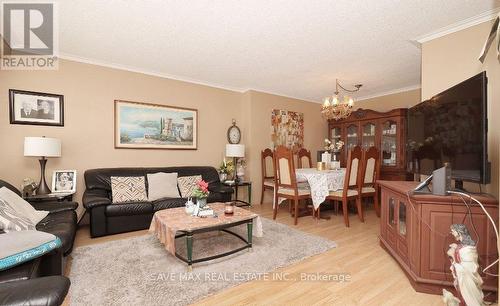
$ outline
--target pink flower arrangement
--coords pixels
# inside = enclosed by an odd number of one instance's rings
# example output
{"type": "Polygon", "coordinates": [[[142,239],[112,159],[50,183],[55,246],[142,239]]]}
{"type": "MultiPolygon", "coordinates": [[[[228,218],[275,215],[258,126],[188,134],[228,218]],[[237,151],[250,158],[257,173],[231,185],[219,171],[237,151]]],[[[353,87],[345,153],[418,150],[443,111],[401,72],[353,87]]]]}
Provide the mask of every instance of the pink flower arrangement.
{"type": "Polygon", "coordinates": [[[208,187],[208,183],[206,181],[202,180],[197,183],[197,188],[194,190],[193,195],[197,198],[204,198],[208,197],[209,193],[208,187]]]}

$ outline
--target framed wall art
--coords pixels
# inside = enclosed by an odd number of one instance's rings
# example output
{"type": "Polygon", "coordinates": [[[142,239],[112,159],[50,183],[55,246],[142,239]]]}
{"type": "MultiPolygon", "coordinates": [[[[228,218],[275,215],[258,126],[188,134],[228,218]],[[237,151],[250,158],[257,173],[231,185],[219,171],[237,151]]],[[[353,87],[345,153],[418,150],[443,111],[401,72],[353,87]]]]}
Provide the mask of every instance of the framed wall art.
{"type": "Polygon", "coordinates": [[[142,149],[197,149],[197,110],[193,109],[154,104],[115,100],[115,148],[142,149]]]}
{"type": "Polygon", "coordinates": [[[303,113],[295,112],[291,111],[274,109],[271,115],[271,143],[274,148],[278,146],[284,146],[296,152],[303,147],[304,139],[304,118],[303,113]]]}
{"type": "Polygon", "coordinates": [[[9,104],[10,124],[40,125],[53,126],[64,126],[64,99],[63,95],[45,93],[10,89],[9,92],[9,104]]]}

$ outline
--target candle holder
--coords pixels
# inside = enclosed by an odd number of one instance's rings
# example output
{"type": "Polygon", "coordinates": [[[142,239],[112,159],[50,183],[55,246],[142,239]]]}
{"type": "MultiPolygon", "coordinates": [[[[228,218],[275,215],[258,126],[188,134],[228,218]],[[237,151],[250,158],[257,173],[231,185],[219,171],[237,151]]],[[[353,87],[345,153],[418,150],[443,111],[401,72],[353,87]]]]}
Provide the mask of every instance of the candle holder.
{"type": "Polygon", "coordinates": [[[226,215],[233,215],[234,213],[234,206],[232,202],[227,202],[226,204],[225,202],[224,213],[226,215]]]}

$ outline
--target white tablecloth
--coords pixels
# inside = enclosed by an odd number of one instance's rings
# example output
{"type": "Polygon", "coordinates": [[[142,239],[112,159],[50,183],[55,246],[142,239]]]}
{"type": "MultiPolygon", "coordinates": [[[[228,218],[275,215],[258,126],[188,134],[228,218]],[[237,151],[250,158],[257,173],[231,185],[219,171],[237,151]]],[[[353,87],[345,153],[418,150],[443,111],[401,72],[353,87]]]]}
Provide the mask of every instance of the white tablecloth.
{"type": "MultiPolygon", "coordinates": [[[[296,170],[296,176],[298,184],[307,182],[308,186],[309,187],[314,208],[317,209],[325,200],[331,191],[343,190],[345,171],[345,167],[337,170],[324,170],[320,171],[315,168],[301,168],[296,170]]],[[[278,198],[278,203],[280,204],[286,199],[282,198],[278,198]]]]}
{"type": "Polygon", "coordinates": [[[337,170],[324,170],[320,171],[315,168],[302,168],[300,169],[296,169],[296,176],[298,182],[305,182],[307,181],[310,187],[312,201],[315,208],[316,209],[324,202],[330,191],[335,191],[343,189],[345,173],[345,167],[337,170]]]}

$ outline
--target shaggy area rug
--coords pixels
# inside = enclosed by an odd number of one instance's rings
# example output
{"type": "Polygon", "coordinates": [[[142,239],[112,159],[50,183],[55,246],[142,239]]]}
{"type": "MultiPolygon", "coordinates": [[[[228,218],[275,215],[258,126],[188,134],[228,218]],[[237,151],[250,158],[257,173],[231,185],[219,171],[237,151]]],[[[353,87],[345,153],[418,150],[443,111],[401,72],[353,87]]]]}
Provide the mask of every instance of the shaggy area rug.
{"type": "MultiPolygon", "coordinates": [[[[326,251],[337,246],[335,242],[299,231],[268,219],[262,218],[264,236],[260,238],[253,238],[253,250],[249,252],[245,250],[223,258],[195,264],[192,272],[187,273],[187,265],[167,252],[154,235],[147,235],[76,248],[72,254],[72,264],[69,276],[71,280],[70,296],[72,305],[186,305],[224,289],[244,282],[257,279],[278,280],[281,276],[270,272],[280,267],[286,266],[306,258],[326,251]]],[[[244,244],[240,239],[228,234],[215,232],[194,236],[193,253],[195,258],[214,254],[244,244]]],[[[181,238],[176,241],[177,252],[185,255],[185,239],[181,238]]],[[[246,227],[231,228],[246,237],[246,227]]]]}

